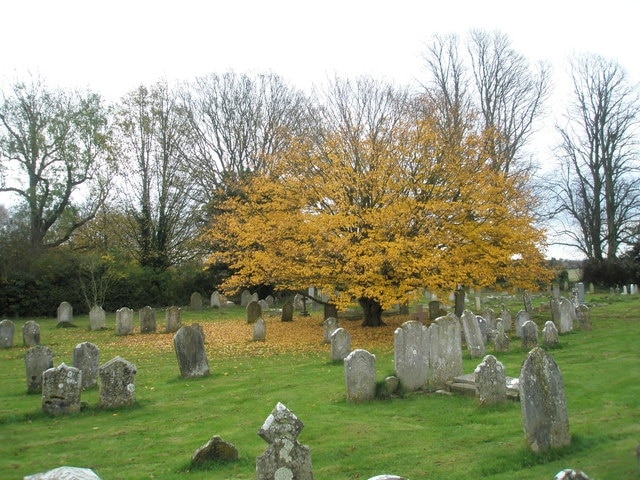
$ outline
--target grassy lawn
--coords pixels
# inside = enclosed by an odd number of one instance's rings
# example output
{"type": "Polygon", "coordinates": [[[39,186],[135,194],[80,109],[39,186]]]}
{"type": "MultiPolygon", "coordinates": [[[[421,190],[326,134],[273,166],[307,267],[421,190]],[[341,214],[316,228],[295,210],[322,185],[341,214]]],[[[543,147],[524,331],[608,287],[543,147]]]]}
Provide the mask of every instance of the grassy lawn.
{"type": "MultiPolygon", "coordinates": [[[[640,479],[635,450],[640,438],[640,296],[587,295],[594,330],[561,335],[559,347],[549,352],[558,363],[564,379],[572,438],[571,447],[538,456],[525,450],[519,403],[510,402],[502,407],[480,408],[472,397],[420,394],[356,405],[345,402],[343,365],[329,363],[329,345],[322,344],[321,316],[295,317],[294,323],[282,323],[277,316],[267,316],[267,342],[253,342],[241,308],[183,312],[182,324],[199,323],[204,327],[211,376],[193,380],[180,378],[170,333],[115,337],[113,314],[107,317],[108,330],[88,332],[88,316],[73,319],[78,328],[55,329],[55,319],[35,319],[41,325],[42,343],[55,351],[54,365],[71,364],[73,347],[83,341],[94,342],[101,350],[101,364],[118,355],[137,365],[135,407],[117,410],[98,410],[98,389],[83,391],[82,400],[88,406],[79,414],[52,418],[42,413],[40,395],[26,395],[24,356],[20,333],[24,320],[16,320],[15,347],[0,352],[0,477],[11,479],[65,465],[93,468],[103,480],[128,479],[255,479],[255,459],[268,446],[256,433],[279,400],[306,424],[298,441],[310,447],[315,479],[364,479],[383,473],[394,473],[414,480],[474,478],[499,479],[551,479],[561,468],[581,469],[593,479],[640,479]],[[188,470],[191,454],[215,434],[237,446],[240,459],[235,463],[213,465],[207,470],[188,470]]],[[[365,348],[376,354],[378,380],[393,373],[393,330],[408,318],[389,317],[381,329],[363,329],[357,320],[340,322],[352,335],[352,348],[365,348]]],[[[521,349],[517,339],[512,339],[510,352],[496,355],[506,368],[507,375],[517,376],[527,352],[521,349]]],[[[540,327],[551,317],[543,296],[534,298],[534,319],[540,327]]],[[[480,360],[464,357],[464,372],[471,372],[480,360]]],[[[521,307],[517,300],[509,308],[513,316],[521,307]]],[[[164,318],[160,310],[155,314],[161,331],[164,318]]],[[[493,299],[495,310],[503,299],[493,299]]]]}

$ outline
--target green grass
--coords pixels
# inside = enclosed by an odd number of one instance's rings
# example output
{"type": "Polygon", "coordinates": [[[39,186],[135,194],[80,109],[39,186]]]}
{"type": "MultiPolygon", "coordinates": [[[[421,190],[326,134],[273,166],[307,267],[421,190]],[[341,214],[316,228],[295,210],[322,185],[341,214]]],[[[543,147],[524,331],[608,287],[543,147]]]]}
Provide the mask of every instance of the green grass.
{"type": "MultiPolygon", "coordinates": [[[[560,347],[549,351],[563,373],[573,444],[565,449],[537,455],[525,449],[519,403],[510,402],[500,407],[480,408],[472,397],[420,394],[357,405],[345,402],[343,366],[328,362],[328,345],[321,345],[322,331],[318,326],[318,351],[292,354],[221,356],[207,346],[212,376],[199,379],[180,379],[173,350],[126,344],[110,330],[89,333],[87,317],[75,318],[76,329],[56,329],[54,319],[36,319],[41,325],[43,342],[55,352],[54,364],[71,363],[72,348],[81,341],[92,341],[101,348],[101,364],[118,354],[137,366],[135,407],[110,411],[97,409],[98,389],[83,392],[82,399],[88,406],[79,414],[53,418],[42,414],[39,395],[27,395],[24,368],[25,348],[18,346],[0,353],[0,477],[10,479],[64,465],[92,468],[105,480],[128,479],[255,479],[255,459],[268,446],[256,433],[277,402],[282,402],[306,424],[299,441],[310,447],[315,479],[364,479],[383,473],[394,473],[412,479],[547,479],[563,468],[581,469],[593,479],[640,479],[635,449],[640,439],[640,297],[586,296],[592,307],[593,330],[562,335],[560,347]],[[239,462],[213,465],[207,470],[188,470],[191,453],[215,434],[239,448],[239,462]]],[[[517,376],[526,353],[513,338],[511,352],[497,355],[510,376],[517,376]]],[[[393,371],[393,356],[390,347],[376,352],[378,379],[393,371]]],[[[184,312],[183,324],[221,321],[217,311],[184,312]]],[[[464,372],[471,372],[479,361],[464,357],[464,372]]],[[[226,314],[243,326],[241,308],[226,314]]],[[[541,325],[550,317],[543,311],[533,317],[541,325]]],[[[16,320],[16,343],[21,345],[19,333],[24,320],[16,320]]],[[[303,320],[298,317],[290,326],[294,331],[303,320]]],[[[357,323],[347,329],[362,328],[357,323]]]]}

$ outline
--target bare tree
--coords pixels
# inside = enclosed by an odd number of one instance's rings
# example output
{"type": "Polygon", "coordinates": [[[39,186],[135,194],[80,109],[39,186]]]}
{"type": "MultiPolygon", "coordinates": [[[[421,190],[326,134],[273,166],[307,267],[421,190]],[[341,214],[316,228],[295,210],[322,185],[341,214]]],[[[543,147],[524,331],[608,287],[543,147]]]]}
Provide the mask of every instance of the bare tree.
{"type": "Polygon", "coordinates": [[[621,246],[631,244],[634,230],[640,219],[640,206],[637,201],[640,196],[640,184],[637,143],[638,126],[640,119],[640,98],[637,86],[629,84],[625,71],[615,62],[596,55],[575,56],[571,62],[573,97],[563,124],[556,127],[561,139],[557,152],[561,167],[560,172],[550,180],[551,192],[556,201],[555,217],[563,227],[559,233],[569,239],[563,244],[578,248],[587,258],[596,260],[615,259],[620,251],[621,246]]]}

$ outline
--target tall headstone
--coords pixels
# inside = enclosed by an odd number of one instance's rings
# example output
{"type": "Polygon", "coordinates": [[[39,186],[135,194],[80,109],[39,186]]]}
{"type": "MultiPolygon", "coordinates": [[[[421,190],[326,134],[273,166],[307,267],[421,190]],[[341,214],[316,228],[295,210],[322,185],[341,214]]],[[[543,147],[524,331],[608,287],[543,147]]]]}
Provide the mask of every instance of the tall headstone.
{"type": "Polygon", "coordinates": [[[475,376],[476,396],[480,405],[492,405],[504,403],[507,399],[506,377],[503,364],[496,359],[493,355],[486,355],[480,364],[475,369],[475,376]]]}
{"type": "Polygon", "coordinates": [[[281,321],[284,322],[289,322],[293,321],[293,316],[294,310],[293,303],[288,301],[286,302],[285,302],[282,308],[281,321]]]}
{"type": "Polygon", "coordinates": [[[175,306],[171,306],[166,309],[165,316],[165,333],[174,333],[178,331],[181,326],[181,308],[175,306]]]}
{"type": "Polygon", "coordinates": [[[140,332],[143,333],[156,333],[157,326],[156,324],[155,311],[151,306],[146,306],[139,310],[140,332]]]}
{"type": "Polygon", "coordinates": [[[461,317],[461,321],[467,346],[468,353],[470,354],[471,358],[482,358],[485,354],[485,347],[482,336],[482,333],[475,314],[469,310],[464,310],[461,317]]]}
{"type": "Polygon", "coordinates": [[[560,301],[559,297],[557,298],[552,298],[550,301],[550,305],[551,319],[559,330],[560,326],[560,301]]]}
{"type": "Polygon", "coordinates": [[[262,317],[262,309],[260,305],[257,301],[251,300],[246,307],[246,317],[247,323],[251,324],[255,322],[262,317]]]}
{"type": "Polygon", "coordinates": [[[241,306],[246,308],[252,299],[252,297],[251,293],[247,290],[243,290],[241,294],[241,306]]]}
{"type": "Polygon", "coordinates": [[[73,308],[69,302],[64,301],[59,304],[57,310],[57,326],[64,326],[72,323],[73,319],[73,308]]]}
{"type": "Polygon", "coordinates": [[[521,343],[523,349],[528,350],[538,346],[538,328],[535,322],[528,320],[522,325],[521,330],[521,343]]]}
{"type": "Polygon", "coordinates": [[[551,321],[546,321],[542,331],[543,345],[549,347],[554,347],[558,344],[559,340],[558,331],[555,324],[551,321]]]}
{"type": "Polygon", "coordinates": [[[502,319],[498,319],[496,323],[496,328],[497,332],[494,341],[494,351],[497,353],[503,353],[509,351],[510,343],[510,339],[504,330],[503,322],[502,319]]]}
{"type": "Polygon", "coordinates": [[[592,329],[592,325],[591,320],[589,306],[582,304],[576,308],[576,314],[578,322],[579,327],[581,331],[588,331],[592,329]]]}
{"type": "Polygon", "coordinates": [[[129,406],[135,404],[135,376],[137,372],[136,366],[122,358],[117,356],[99,367],[99,376],[100,380],[99,395],[99,406],[102,408],[117,408],[129,406]]]}
{"type": "Polygon", "coordinates": [[[202,334],[198,328],[193,326],[182,326],[175,334],[173,338],[174,348],[176,355],[181,376],[185,378],[201,377],[206,376],[210,373],[202,334]]]}
{"type": "Polygon", "coordinates": [[[338,328],[331,334],[331,361],[336,362],[343,361],[348,356],[351,351],[351,337],[347,330],[343,328],[338,328]]]}
{"type": "Polygon", "coordinates": [[[557,300],[558,299],[560,298],[560,286],[558,283],[554,283],[552,287],[553,294],[553,298],[557,300]]]}
{"type": "Polygon", "coordinates": [[[267,301],[263,299],[259,299],[261,300],[258,300],[258,304],[260,305],[262,312],[269,310],[269,307],[267,301]]]}
{"type": "Polygon", "coordinates": [[[15,329],[15,325],[12,320],[7,319],[3,319],[0,323],[0,348],[9,348],[13,347],[15,329]]]}
{"type": "Polygon", "coordinates": [[[512,320],[512,316],[504,304],[501,305],[501,309],[500,318],[502,319],[503,323],[504,331],[507,332],[511,331],[513,328],[512,320]]]}
{"type": "Polygon", "coordinates": [[[116,315],[115,332],[116,335],[128,335],[133,333],[133,310],[127,307],[122,307],[116,311],[116,315]]]}
{"type": "Polygon", "coordinates": [[[266,341],[266,325],[264,319],[261,317],[253,323],[253,341],[266,341]]]}
{"type": "Polygon", "coordinates": [[[337,318],[331,317],[323,320],[323,343],[330,344],[331,342],[331,334],[339,327],[337,318]]]}
{"type": "Polygon", "coordinates": [[[271,295],[267,295],[264,300],[265,300],[266,304],[269,309],[274,307],[275,300],[273,296],[271,295]]]}
{"type": "Polygon", "coordinates": [[[524,433],[527,445],[533,452],[543,452],[552,449],[567,446],[571,443],[568,415],[562,375],[555,361],[542,349],[536,346],[528,355],[522,366],[519,379],[520,399],[524,433]]]}
{"type": "Polygon", "coordinates": [[[454,314],[449,314],[445,316],[437,318],[429,327],[429,386],[437,389],[445,386],[447,381],[451,380],[455,377],[462,374],[462,360],[461,327],[458,319],[454,314]]]}
{"type": "Polygon", "coordinates": [[[51,368],[43,372],[42,389],[42,408],[45,413],[52,415],[59,415],[75,413],[79,412],[81,405],[80,400],[81,396],[82,372],[78,369],[74,367],[69,367],[63,363],[55,368],[51,368]]]}
{"type": "Polygon", "coordinates": [[[75,346],[73,353],[73,366],[82,372],[82,378],[81,387],[83,390],[97,386],[100,350],[96,345],[90,342],[83,342],[75,346]]]}
{"type": "Polygon", "coordinates": [[[40,344],[40,328],[39,324],[32,320],[28,320],[30,321],[25,322],[22,328],[23,345],[27,347],[32,347],[40,344]]]}
{"type": "Polygon", "coordinates": [[[211,294],[210,299],[210,306],[213,308],[219,308],[221,307],[220,300],[220,293],[217,291],[215,291],[211,294]]]}
{"type": "Polygon", "coordinates": [[[579,281],[576,285],[576,292],[578,306],[585,303],[585,287],[584,283],[580,282],[579,281]]]}
{"type": "Polygon", "coordinates": [[[575,314],[575,308],[572,302],[565,298],[561,298],[559,302],[559,327],[558,329],[560,334],[569,332],[573,330],[573,317],[575,314]]]}
{"type": "Polygon", "coordinates": [[[279,401],[258,432],[258,435],[268,443],[268,447],[262,455],[256,458],[256,480],[313,480],[313,476],[310,452],[308,447],[299,443],[297,438],[304,427],[303,423],[284,405],[279,401]]]}
{"type": "Polygon", "coordinates": [[[533,310],[531,296],[528,292],[524,292],[523,295],[524,310],[530,314],[534,311],[533,310]]]}
{"type": "Polygon", "coordinates": [[[198,292],[193,292],[190,297],[190,308],[197,311],[202,309],[203,305],[202,295],[198,292]]]}
{"type": "Polygon", "coordinates": [[[33,346],[26,352],[25,357],[26,376],[27,388],[27,393],[38,393],[42,392],[42,378],[43,372],[53,367],[53,353],[48,347],[41,345],[33,346]]]}
{"type": "Polygon", "coordinates": [[[515,332],[517,337],[522,337],[522,327],[524,323],[530,320],[530,313],[525,310],[521,310],[516,314],[514,324],[515,322],[515,332]]]}
{"type": "Polygon", "coordinates": [[[363,349],[356,349],[349,354],[344,360],[344,367],[347,401],[352,402],[363,402],[375,399],[376,385],[376,370],[375,355],[363,349]]]}
{"type": "Polygon", "coordinates": [[[407,393],[426,388],[429,370],[429,329],[419,321],[413,320],[402,323],[401,327],[396,329],[394,333],[394,356],[395,372],[403,388],[407,393]]]}
{"type": "Polygon", "coordinates": [[[89,318],[90,330],[93,331],[104,329],[106,326],[106,314],[102,306],[94,305],[91,309],[89,313],[89,318]]]}

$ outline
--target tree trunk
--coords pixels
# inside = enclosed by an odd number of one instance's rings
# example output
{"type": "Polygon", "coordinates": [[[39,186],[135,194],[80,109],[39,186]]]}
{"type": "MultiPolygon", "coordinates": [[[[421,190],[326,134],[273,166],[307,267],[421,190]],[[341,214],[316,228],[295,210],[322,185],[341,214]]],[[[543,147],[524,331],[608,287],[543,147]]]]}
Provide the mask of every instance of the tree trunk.
{"type": "Polygon", "coordinates": [[[379,327],[383,325],[382,318],[382,308],[380,304],[377,300],[363,297],[359,299],[359,303],[363,310],[364,314],[364,320],[361,326],[370,327],[379,327]]]}

